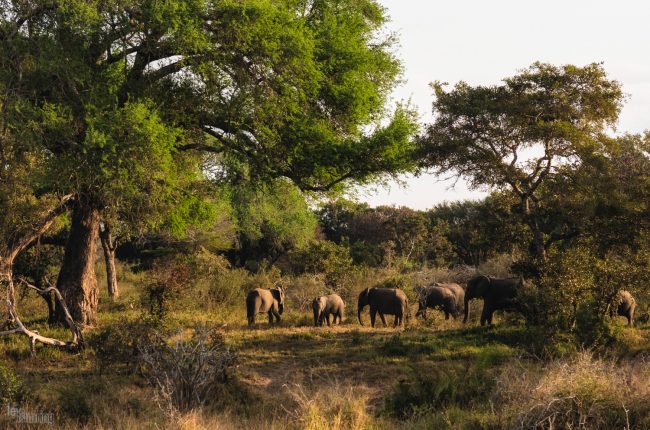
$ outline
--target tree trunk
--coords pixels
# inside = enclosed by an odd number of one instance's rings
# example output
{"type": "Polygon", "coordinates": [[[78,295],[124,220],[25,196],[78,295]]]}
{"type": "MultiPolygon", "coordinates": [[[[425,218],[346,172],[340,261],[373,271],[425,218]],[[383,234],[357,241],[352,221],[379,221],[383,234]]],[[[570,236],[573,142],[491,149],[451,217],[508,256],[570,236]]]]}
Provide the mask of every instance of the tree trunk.
{"type": "MultiPolygon", "coordinates": [[[[73,210],[71,222],[71,228],[65,251],[63,264],[61,268],[57,282],[57,286],[67,304],[73,319],[82,327],[92,325],[96,322],[96,314],[98,302],[98,289],[95,268],[97,250],[96,245],[98,237],[100,218],[98,210],[90,206],[76,203],[73,210]]],[[[57,319],[62,322],[66,321],[62,308],[57,306],[57,319]]]]}
{"type": "Polygon", "coordinates": [[[109,296],[113,299],[117,299],[119,297],[119,293],[115,265],[115,258],[116,240],[113,240],[109,224],[105,222],[103,222],[99,232],[105,260],[107,287],[109,296]]]}

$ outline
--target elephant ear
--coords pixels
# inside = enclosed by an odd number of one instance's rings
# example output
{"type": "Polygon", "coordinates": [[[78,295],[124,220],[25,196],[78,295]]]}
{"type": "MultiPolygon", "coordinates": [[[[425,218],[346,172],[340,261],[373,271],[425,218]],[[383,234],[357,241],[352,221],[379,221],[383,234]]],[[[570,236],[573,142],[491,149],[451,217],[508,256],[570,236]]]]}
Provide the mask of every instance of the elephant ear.
{"type": "Polygon", "coordinates": [[[274,288],[270,290],[273,297],[276,300],[280,303],[282,302],[282,296],[283,298],[282,290],[277,288],[274,288]]]}

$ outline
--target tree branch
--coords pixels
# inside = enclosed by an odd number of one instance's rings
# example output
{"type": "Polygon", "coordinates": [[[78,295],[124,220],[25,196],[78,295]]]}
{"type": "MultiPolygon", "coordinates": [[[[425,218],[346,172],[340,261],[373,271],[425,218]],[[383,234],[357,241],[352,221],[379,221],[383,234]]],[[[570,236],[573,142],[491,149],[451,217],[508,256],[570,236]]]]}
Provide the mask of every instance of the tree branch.
{"type": "Polygon", "coordinates": [[[34,290],[43,297],[51,292],[53,292],[62,310],[67,324],[73,336],[72,344],[81,345],[83,344],[83,337],[82,332],[78,325],[74,321],[68,309],[64,299],[59,290],[46,279],[46,281],[49,285],[49,287],[42,289],[31,284],[21,277],[19,281],[29,288],[34,290]]]}
{"type": "Polygon", "coordinates": [[[13,29],[9,32],[4,31],[0,28],[0,41],[8,40],[12,38],[19,32],[21,27],[29,20],[34,18],[46,12],[55,8],[56,6],[53,2],[48,4],[42,4],[29,11],[22,16],[17,17],[16,21],[13,24],[13,29]]]}
{"type": "Polygon", "coordinates": [[[59,215],[66,211],[69,201],[73,198],[73,194],[69,194],[62,197],[62,198],[56,207],[51,210],[37,223],[35,228],[24,234],[14,242],[6,258],[9,263],[13,262],[16,256],[23,250],[33,241],[49,229],[52,224],[59,215]]]}

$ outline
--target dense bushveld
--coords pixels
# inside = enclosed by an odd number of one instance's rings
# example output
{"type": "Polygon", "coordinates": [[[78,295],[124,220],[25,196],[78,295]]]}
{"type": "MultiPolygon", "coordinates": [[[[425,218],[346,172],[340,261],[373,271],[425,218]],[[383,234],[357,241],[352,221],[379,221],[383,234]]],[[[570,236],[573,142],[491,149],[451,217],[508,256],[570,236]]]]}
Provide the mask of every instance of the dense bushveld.
{"type": "MultiPolygon", "coordinates": [[[[464,266],[455,270],[431,269],[404,274],[395,269],[365,268],[349,273],[348,289],[339,291],[348,303],[347,320],[338,328],[314,328],[309,307],[310,298],[327,290],[319,275],[283,277],[273,270],[254,274],[241,270],[215,267],[220,258],[203,254],[195,258],[209,274],[186,284],[184,293],[165,292],[163,309],[150,306],[153,281],[180,271],[169,265],[135,273],[125,265],[118,264],[122,294],[118,302],[102,296],[98,327],[85,333],[86,349],[74,354],[40,345],[32,359],[24,337],[2,337],[2,401],[29,411],[54,412],[56,426],[63,428],[299,428],[303,429],[433,428],[647,428],[650,424],[650,352],[650,327],[646,322],[629,329],[621,319],[606,322],[611,331],[606,345],[590,349],[580,348],[573,339],[550,335],[541,328],[528,327],[521,315],[500,313],[495,327],[479,327],[475,319],[465,326],[460,320],[445,320],[439,311],[427,322],[412,317],[407,329],[360,327],[355,318],[355,293],[364,287],[380,284],[398,284],[411,295],[410,286],[425,280],[465,280],[472,272],[464,266]],[[159,332],[170,343],[190,338],[207,327],[215,340],[236,355],[234,364],[227,369],[227,379],[217,382],[203,406],[180,410],[170,407],[160,388],[150,384],[141,349],[159,332]],[[287,307],[280,326],[270,327],[262,315],[254,328],[247,327],[243,299],[248,288],[281,284],[287,288],[287,307]]],[[[26,294],[20,297],[20,308],[34,316],[25,321],[43,333],[66,337],[64,329],[48,327],[46,308],[42,299],[26,294]]],[[[481,268],[493,272],[503,270],[504,257],[481,268]]],[[[3,414],[4,426],[16,422],[3,414]]]]}

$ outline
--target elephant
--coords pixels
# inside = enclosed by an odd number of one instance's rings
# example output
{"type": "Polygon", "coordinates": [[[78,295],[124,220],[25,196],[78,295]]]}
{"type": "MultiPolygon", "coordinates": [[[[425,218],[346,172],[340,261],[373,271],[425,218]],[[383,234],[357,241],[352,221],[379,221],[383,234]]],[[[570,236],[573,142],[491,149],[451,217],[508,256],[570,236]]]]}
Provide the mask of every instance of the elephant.
{"type": "Polygon", "coordinates": [[[482,326],[486,323],[492,325],[492,320],[494,311],[499,310],[517,310],[519,307],[516,298],[518,289],[523,285],[523,279],[511,279],[494,278],[484,275],[478,275],[468,281],[464,299],[464,322],[467,322],[469,315],[469,301],[476,298],[483,299],[484,303],[480,321],[482,326]]]}
{"type": "MultiPolygon", "coordinates": [[[[626,317],[628,321],[628,326],[632,327],[634,324],[634,316],[636,308],[636,302],[633,296],[627,291],[621,290],[617,295],[614,305],[617,306],[616,315],[626,317]]],[[[610,317],[613,318],[614,316],[614,308],[610,306],[610,317]]]]}
{"type": "Polygon", "coordinates": [[[249,292],[246,298],[248,325],[254,324],[256,315],[260,313],[268,313],[269,320],[269,324],[273,324],[273,319],[275,316],[277,322],[280,323],[280,316],[283,313],[285,300],[285,294],[282,287],[271,289],[264,289],[258,288],[249,292]]]}
{"type": "Polygon", "coordinates": [[[405,325],[403,318],[406,317],[406,321],[410,319],[410,314],[408,304],[408,298],[402,290],[398,289],[372,287],[364,289],[359,295],[358,302],[358,319],[360,324],[363,325],[361,318],[361,313],[365,306],[370,305],[370,311],[371,325],[374,329],[376,316],[378,312],[384,326],[387,326],[384,316],[386,314],[395,315],[394,327],[401,325],[405,325]]]}
{"type": "Polygon", "coordinates": [[[445,288],[449,290],[454,294],[456,301],[456,312],[462,312],[464,307],[465,289],[461,285],[454,283],[435,283],[432,285],[445,288]]]}
{"type": "Polygon", "coordinates": [[[341,324],[344,316],[344,303],[341,297],[336,294],[331,294],[326,296],[321,296],[314,299],[312,304],[314,317],[314,326],[322,326],[324,319],[327,323],[328,327],[331,326],[330,321],[330,315],[334,316],[334,321],[335,325],[338,317],[339,324],[341,324]]]}
{"type": "Polygon", "coordinates": [[[427,308],[435,308],[440,307],[444,311],[446,320],[448,320],[450,314],[455,318],[460,314],[456,304],[457,299],[450,289],[434,284],[434,285],[421,288],[417,290],[419,298],[419,307],[416,316],[422,316],[426,321],[426,312],[427,308]]]}

